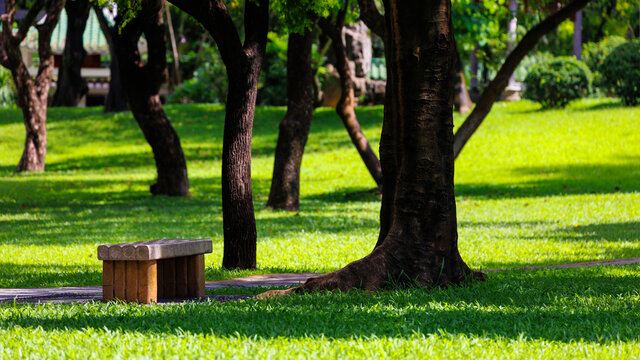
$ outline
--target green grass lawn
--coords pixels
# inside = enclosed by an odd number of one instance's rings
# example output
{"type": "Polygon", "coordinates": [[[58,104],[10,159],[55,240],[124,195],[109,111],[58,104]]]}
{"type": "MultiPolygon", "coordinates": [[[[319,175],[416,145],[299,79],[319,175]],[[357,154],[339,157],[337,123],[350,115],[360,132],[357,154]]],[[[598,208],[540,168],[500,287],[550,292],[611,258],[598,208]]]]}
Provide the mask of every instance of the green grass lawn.
{"type": "MultiPolygon", "coordinates": [[[[256,114],[253,149],[253,182],[258,232],[258,271],[238,272],[222,271],[222,221],[220,187],[223,109],[215,105],[168,106],[166,110],[180,136],[186,154],[193,198],[150,197],[148,189],[156,174],[149,146],[129,114],[103,115],[100,109],[50,109],[48,122],[49,142],[46,173],[13,175],[22,150],[24,130],[19,110],[0,110],[0,288],[100,285],[101,264],[96,258],[97,244],[165,238],[213,238],[215,252],[207,256],[207,280],[267,272],[323,272],[335,270],[369,253],[377,238],[379,199],[363,191],[375,187],[333,110],[317,110],[303,161],[301,211],[293,213],[264,210],[269,188],[278,124],[284,113],[284,108],[259,108],[256,114]]],[[[316,295],[266,301],[253,300],[220,304],[151,307],[109,304],[0,307],[0,358],[32,357],[140,357],[147,351],[155,356],[221,357],[231,354],[262,357],[366,357],[450,357],[453,350],[460,358],[491,357],[501,353],[508,357],[581,357],[626,358],[640,355],[640,266],[613,268],[491,273],[488,282],[469,287],[430,291],[405,290],[379,294],[316,295]]],[[[613,100],[583,100],[564,110],[544,110],[529,102],[498,104],[456,161],[456,186],[461,254],[473,268],[490,269],[640,256],[640,107],[622,107],[613,100]]],[[[383,116],[381,107],[358,109],[363,129],[376,149],[383,116]]]]}

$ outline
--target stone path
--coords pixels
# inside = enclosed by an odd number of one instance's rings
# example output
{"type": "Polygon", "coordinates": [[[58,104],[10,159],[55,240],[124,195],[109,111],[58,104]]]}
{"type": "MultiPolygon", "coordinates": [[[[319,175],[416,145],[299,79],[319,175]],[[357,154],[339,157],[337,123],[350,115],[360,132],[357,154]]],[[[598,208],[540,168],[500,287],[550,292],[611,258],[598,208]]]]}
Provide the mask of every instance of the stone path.
{"type": "MultiPolygon", "coordinates": [[[[82,287],[37,288],[19,289],[0,289],[0,304],[13,302],[24,303],[81,303],[93,301],[102,301],[102,288],[98,286],[82,287]]],[[[312,277],[323,275],[319,273],[285,273],[281,274],[271,274],[257,275],[228,280],[206,282],[206,289],[212,289],[228,287],[240,288],[245,287],[257,287],[290,286],[297,285],[312,277]]],[[[522,270],[570,268],[598,266],[627,265],[640,263],[640,257],[634,258],[584,262],[567,264],[500,269],[483,269],[482,271],[491,272],[513,270],[522,270]]],[[[218,301],[222,302],[252,297],[252,295],[208,295],[207,297],[198,301],[218,301]]],[[[175,303],[174,301],[161,301],[160,304],[175,303]]]]}

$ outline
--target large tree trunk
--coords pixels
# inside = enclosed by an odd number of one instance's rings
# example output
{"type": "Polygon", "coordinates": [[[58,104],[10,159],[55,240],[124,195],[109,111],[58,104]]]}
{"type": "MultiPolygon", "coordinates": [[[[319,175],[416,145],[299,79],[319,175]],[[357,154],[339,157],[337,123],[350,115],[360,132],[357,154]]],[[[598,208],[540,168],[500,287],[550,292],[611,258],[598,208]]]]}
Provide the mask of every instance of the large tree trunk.
{"type": "Polygon", "coordinates": [[[301,35],[293,33],[289,36],[287,60],[287,112],[279,126],[279,134],[275,154],[273,175],[267,207],[292,211],[299,209],[300,170],[303,155],[308,136],[313,115],[313,73],[311,63],[311,51],[313,40],[313,34],[310,30],[301,35]]]}
{"type": "Polygon", "coordinates": [[[59,69],[57,87],[51,106],[77,106],[83,98],[88,92],[87,82],[81,77],[81,69],[85,58],[87,54],[83,46],[83,36],[91,6],[88,0],[68,0],[65,5],[68,20],[65,44],[62,59],[62,63],[59,69]]]}
{"type": "Polygon", "coordinates": [[[109,24],[103,13],[101,8],[94,6],[94,10],[96,13],[101,29],[108,43],[110,56],[110,76],[109,89],[105,100],[104,109],[104,113],[127,111],[128,107],[126,99],[124,87],[123,87],[121,74],[114,42],[114,38],[117,34],[117,29],[109,25],[109,24]]]}
{"type": "Polygon", "coordinates": [[[52,32],[59,19],[60,12],[64,6],[64,0],[50,0],[45,4],[44,0],[37,1],[30,7],[14,35],[11,31],[15,12],[15,0],[5,0],[5,7],[9,13],[2,16],[2,26],[3,30],[0,36],[0,64],[10,70],[16,87],[17,95],[17,104],[22,109],[26,135],[24,150],[15,172],[32,171],[44,171],[47,148],[47,140],[46,121],[48,96],[53,70],[53,56],[50,44],[52,32]],[[30,27],[35,24],[38,15],[44,6],[47,15],[44,22],[36,26],[38,31],[38,51],[40,62],[37,75],[35,79],[31,77],[21,55],[20,44],[25,37],[30,27]]]}
{"type": "Polygon", "coordinates": [[[332,47],[334,51],[336,60],[336,68],[340,76],[341,94],[340,98],[336,106],[336,111],[348,132],[351,139],[358,152],[378,187],[382,186],[382,172],[380,162],[371,147],[366,137],[362,131],[355,112],[356,99],[355,98],[352,79],[348,61],[348,57],[342,37],[342,29],[344,25],[344,15],[348,7],[348,1],[338,15],[337,24],[333,24],[326,19],[320,19],[320,25],[322,30],[332,41],[332,47]]]}
{"type": "Polygon", "coordinates": [[[243,44],[224,2],[220,0],[199,1],[179,0],[171,0],[172,3],[188,13],[201,23],[214,38],[227,69],[229,84],[226,106],[222,160],[222,196],[224,241],[223,267],[248,269],[256,267],[256,246],[257,234],[252,196],[251,175],[251,139],[258,80],[265,53],[268,29],[269,0],[246,1],[244,17],[245,40],[243,44]]]}
{"type": "Polygon", "coordinates": [[[457,157],[466,143],[478,128],[490,111],[494,103],[502,93],[508,84],[510,78],[520,62],[530,50],[532,50],[541,38],[555,28],[561,23],[586,5],[591,0],[575,0],[548,17],[543,21],[529,30],[513,51],[510,52],[505,61],[494,78],[480,96],[474,109],[455,134],[454,147],[454,157],[457,157]]]}
{"type": "MultiPolygon", "coordinates": [[[[163,0],[146,0],[142,5],[140,13],[125,26],[115,37],[115,44],[119,65],[120,63],[127,97],[132,113],[153,151],[157,172],[157,182],[150,187],[151,193],[155,195],[184,196],[189,194],[189,184],[185,159],[178,136],[162,108],[159,93],[160,87],[166,78],[166,40],[164,31],[162,11],[163,0]],[[147,40],[148,58],[146,65],[142,63],[137,45],[140,37],[144,33],[147,40]]],[[[119,27],[122,19],[117,17],[117,26],[119,27]]]]}
{"type": "Polygon", "coordinates": [[[453,178],[454,174],[452,105],[455,70],[455,44],[450,16],[450,0],[387,0],[385,4],[385,48],[388,77],[382,138],[380,146],[381,161],[384,174],[383,203],[381,214],[381,241],[371,254],[335,272],[308,280],[297,291],[329,289],[346,290],[356,288],[371,290],[405,284],[425,286],[433,286],[463,283],[474,275],[461,258],[458,250],[456,212],[453,178]]]}

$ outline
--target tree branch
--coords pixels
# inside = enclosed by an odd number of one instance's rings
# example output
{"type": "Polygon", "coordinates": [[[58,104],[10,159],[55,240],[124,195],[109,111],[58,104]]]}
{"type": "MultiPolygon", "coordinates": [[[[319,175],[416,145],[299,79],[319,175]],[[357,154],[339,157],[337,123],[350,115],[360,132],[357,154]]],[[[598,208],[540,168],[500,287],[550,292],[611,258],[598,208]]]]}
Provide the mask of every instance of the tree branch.
{"type": "MultiPolygon", "coordinates": [[[[40,62],[36,79],[36,84],[40,86],[51,81],[54,66],[53,61],[53,55],[51,47],[51,38],[53,31],[59,20],[61,11],[64,7],[65,0],[50,0],[46,10],[46,17],[45,22],[41,25],[37,26],[38,32],[38,50],[40,62]]],[[[28,11],[31,12],[33,8],[28,11]]]]}
{"type": "Polygon", "coordinates": [[[212,36],[216,42],[222,58],[227,67],[233,66],[238,54],[244,56],[243,47],[238,33],[223,0],[208,0],[204,1],[198,0],[168,0],[173,4],[189,14],[199,22],[212,36]]]}
{"type": "Polygon", "coordinates": [[[516,47],[507,57],[495,77],[481,95],[475,107],[471,113],[455,134],[454,141],[454,159],[458,156],[462,149],[469,139],[477,129],[491,109],[494,103],[507,86],[509,78],[523,58],[534,48],[542,36],[554,29],[562,22],[584,7],[591,0],[575,0],[551,15],[528,31],[516,47]]]}
{"type": "MultiPolygon", "coordinates": [[[[14,37],[18,43],[21,43],[27,35],[29,29],[35,22],[39,13],[45,4],[45,0],[37,0],[35,4],[30,7],[25,17],[20,24],[17,32],[14,37]]],[[[48,15],[46,20],[48,22],[48,15]]]]}
{"type": "Polygon", "coordinates": [[[385,26],[384,17],[378,10],[375,5],[373,0],[358,0],[360,11],[360,17],[363,22],[367,25],[372,32],[381,37],[384,37],[384,28],[385,26]]]}
{"type": "Polygon", "coordinates": [[[247,51],[255,50],[259,55],[264,56],[266,47],[268,28],[269,0],[259,0],[257,2],[246,0],[245,5],[244,24],[246,34],[244,48],[247,51]]]}

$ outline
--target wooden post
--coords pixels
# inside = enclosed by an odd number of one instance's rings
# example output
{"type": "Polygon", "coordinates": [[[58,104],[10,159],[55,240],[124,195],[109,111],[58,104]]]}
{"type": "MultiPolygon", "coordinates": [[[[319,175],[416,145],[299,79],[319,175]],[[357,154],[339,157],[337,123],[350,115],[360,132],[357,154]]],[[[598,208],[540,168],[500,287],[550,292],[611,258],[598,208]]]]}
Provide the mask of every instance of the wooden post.
{"type": "Polygon", "coordinates": [[[176,298],[186,298],[188,294],[188,287],[187,264],[187,257],[178,257],[175,259],[176,271],[175,285],[176,287],[176,298]]]}
{"type": "Polygon", "coordinates": [[[102,284],[103,286],[103,301],[110,301],[114,299],[114,261],[103,261],[103,280],[102,284]]]}
{"type": "Polygon", "coordinates": [[[156,280],[157,288],[157,299],[165,298],[164,297],[164,282],[163,278],[164,260],[157,260],[157,282],[156,280]]]}
{"type": "Polygon", "coordinates": [[[194,298],[201,298],[205,296],[205,272],[204,253],[199,255],[189,256],[187,261],[188,281],[188,296],[194,298]]]}
{"type": "Polygon", "coordinates": [[[128,301],[133,302],[138,300],[138,261],[125,261],[126,273],[126,278],[125,282],[126,284],[125,295],[125,299],[128,301]]]}
{"type": "Polygon", "coordinates": [[[163,260],[163,271],[162,275],[163,287],[163,297],[170,299],[176,297],[176,279],[175,262],[175,258],[171,258],[163,260]]]}
{"type": "Polygon", "coordinates": [[[138,302],[147,304],[158,301],[158,285],[157,281],[158,277],[157,268],[157,261],[153,260],[151,261],[140,261],[138,264],[138,302]]]}
{"type": "Polygon", "coordinates": [[[115,261],[115,266],[114,285],[114,296],[116,299],[125,300],[125,285],[126,285],[125,281],[126,277],[125,268],[125,261],[115,261]]]}

